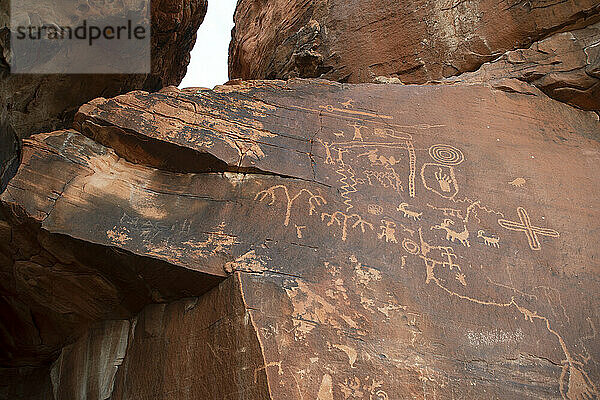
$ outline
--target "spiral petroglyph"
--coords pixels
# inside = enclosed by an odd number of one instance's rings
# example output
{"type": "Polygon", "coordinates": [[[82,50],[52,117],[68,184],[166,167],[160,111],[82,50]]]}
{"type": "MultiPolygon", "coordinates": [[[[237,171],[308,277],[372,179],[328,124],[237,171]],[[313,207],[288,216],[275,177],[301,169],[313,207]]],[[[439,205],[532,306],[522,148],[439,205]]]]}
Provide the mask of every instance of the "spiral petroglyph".
{"type": "Polygon", "coordinates": [[[455,166],[461,164],[464,160],[464,156],[462,151],[450,145],[440,144],[434,144],[429,149],[429,153],[432,159],[439,163],[449,166],[455,166]]]}

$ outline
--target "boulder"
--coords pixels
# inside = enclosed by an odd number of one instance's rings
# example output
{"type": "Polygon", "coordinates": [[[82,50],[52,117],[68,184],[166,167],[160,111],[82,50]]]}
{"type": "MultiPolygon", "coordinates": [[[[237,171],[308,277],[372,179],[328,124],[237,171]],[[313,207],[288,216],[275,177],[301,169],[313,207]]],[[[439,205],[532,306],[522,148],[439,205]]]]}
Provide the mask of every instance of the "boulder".
{"type": "Polygon", "coordinates": [[[229,63],[230,78],[257,79],[286,79],[292,77],[318,77],[348,83],[372,82],[379,76],[398,79],[405,83],[422,83],[476,70],[484,63],[495,59],[507,51],[527,48],[533,43],[557,32],[576,29],[597,21],[600,6],[596,0],[585,0],[573,2],[540,0],[499,2],[491,0],[465,1],[444,0],[440,1],[421,0],[412,2],[343,0],[293,1],[266,1],[240,0],[237,7],[229,63]]]}
{"type": "Polygon", "coordinates": [[[73,398],[73,393],[86,393],[82,398],[151,399],[240,398],[252,399],[441,398],[521,398],[576,399],[597,397],[600,378],[598,366],[599,286],[600,128],[597,114],[571,108],[516,80],[494,85],[347,85],[318,80],[245,82],[209,90],[168,88],[156,93],[134,92],[110,99],[98,98],[78,110],[73,130],[36,135],[24,142],[22,166],[0,198],[7,225],[3,225],[2,272],[1,298],[12,303],[11,314],[1,316],[6,368],[0,375],[0,387],[17,399],[36,391],[22,380],[34,381],[39,399],[51,390],[55,399],[73,398]],[[53,355],[40,351],[51,342],[53,355]]]}
{"type": "Polygon", "coordinates": [[[483,64],[477,71],[462,74],[457,77],[447,79],[446,82],[475,82],[484,83],[506,78],[515,78],[536,86],[549,96],[553,98],[583,109],[600,111],[600,22],[582,29],[557,33],[526,48],[507,52],[497,59],[491,62],[483,64]]]}
{"type": "MultiPolygon", "coordinates": [[[[207,7],[207,0],[152,0],[151,5],[151,22],[152,70],[150,74],[112,75],[44,75],[10,74],[9,62],[10,56],[9,9],[9,2],[3,2],[0,8],[0,96],[3,100],[0,110],[0,121],[12,127],[21,139],[34,133],[45,132],[70,126],[73,116],[80,105],[99,96],[106,96],[110,97],[136,89],[153,91],[169,85],[176,85],[182,80],[189,62],[189,54],[195,42],[197,30],[203,20],[207,7]]],[[[69,19],[70,15],[63,15],[63,9],[59,5],[54,9],[49,11],[43,8],[29,15],[30,21],[40,21],[44,23],[55,23],[69,19]]],[[[109,16],[113,7],[112,2],[82,1],[79,7],[94,15],[109,16]]]]}

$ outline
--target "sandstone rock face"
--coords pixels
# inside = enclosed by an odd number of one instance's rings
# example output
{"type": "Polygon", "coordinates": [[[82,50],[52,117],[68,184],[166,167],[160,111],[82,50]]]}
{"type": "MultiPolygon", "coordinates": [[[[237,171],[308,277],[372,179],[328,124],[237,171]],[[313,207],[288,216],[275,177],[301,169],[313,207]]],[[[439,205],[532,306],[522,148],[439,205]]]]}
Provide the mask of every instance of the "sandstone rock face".
{"type": "Polygon", "coordinates": [[[3,191],[10,178],[14,175],[19,164],[20,158],[20,145],[19,138],[17,137],[15,132],[6,125],[4,126],[0,125],[0,193],[3,191]]]}
{"type": "Polygon", "coordinates": [[[12,306],[3,308],[3,361],[0,385],[7,398],[71,399],[78,392],[85,398],[136,399],[368,399],[439,398],[564,399],[597,398],[600,379],[598,364],[599,289],[600,127],[597,115],[556,102],[516,80],[493,86],[459,84],[427,86],[381,85],[344,85],[315,80],[252,82],[209,90],[168,88],[152,95],[140,91],[110,99],[96,99],[79,110],[73,130],[37,135],[24,142],[22,166],[0,198],[6,222],[2,227],[2,300],[12,306]]]}
{"type": "MultiPolygon", "coordinates": [[[[10,55],[8,10],[9,2],[3,2],[0,11],[0,95],[3,100],[0,110],[0,122],[12,127],[21,138],[37,133],[67,127],[71,124],[74,113],[80,105],[99,96],[112,96],[136,89],[153,91],[169,85],[178,84],[185,74],[189,59],[189,54],[195,42],[196,32],[206,13],[207,0],[152,0],[152,74],[146,75],[9,75],[9,60],[10,55]]],[[[38,14],[30,15],[31,20],[50,24],[69,17],[61,14],[61,8],[58,3],[53,15],[48,14],[48,9],[41,9],[38,14]]],[[[83,1],[80,7],[87,7],[93,13],[101,15],[110,14],[111,6],[108,2],[83,1]]]]}
{"type": "MultiPolygon", "coordinates": [[[[220,247],[230,245],[234,240],[217,232],[207,233],[205,243],[197,241],[180,244],[190,221],[179,217],[191,211],[186,202],[193,201],[189,194],[190,177],[174,176],[124,163],[112,152],[73,131],[63,131],[48,135],[38,135],[24,141],[22,166],[2,195],[0,218],[2,281],[2,351],[0,359],[4,365],[34,365],[47,362],[55,357],[57,352],[91,323],[102,319],[130,317],[146,304],[199,295],[213,287],[226,276],[222,267],[209,266],[210,258],[200,256],[220,247]],[[143,240],[151,236],[154,246],[146,246],[143,241],[133,241],[128,231],[121,228],[121,223],[138,224],[143,240]],[[165,208],[165,204],[173,199],[181,193],[181,202],[175,202],[172,209],[165,208]],[[155,197],[157,204],[148,201],[148,196],[155,197]],[[177,225],[180,230],[179,235],[173,230],[177,225]]],[[[220,258],[218,251],[212,258],[220,258]]]]}
{"type": "Polygon", "coordinates": [[[595,23],[583,29],[559,33],[534,44],[529,48],[507,52],[503,56],[492,62],[484,64],[475,72],[463,74],[447,81],[462,82],[478,82],[483,83],[505,78],[515,78],[532,84],[544,91],[548,96],[586,110],[600,110],[600,23],[595,23]]]}
{"type": "Polygon", "coordinates": [[[573,2],[529,1],[438,1],[420,0],[415,2],[339,0],[299,1],[269,1],[240,0],[235,15],[235,26],[230,51],[230,78],[265,79],[297,77],[319,77],[342,82],[372,82],[377,77],[399,78],[403,83],[421,83],[472,71],[510,50],[528,48],[531,44],[556,32],[580,28],[596,21],[600,6],[596,0],[585,0],[573,2]]]}

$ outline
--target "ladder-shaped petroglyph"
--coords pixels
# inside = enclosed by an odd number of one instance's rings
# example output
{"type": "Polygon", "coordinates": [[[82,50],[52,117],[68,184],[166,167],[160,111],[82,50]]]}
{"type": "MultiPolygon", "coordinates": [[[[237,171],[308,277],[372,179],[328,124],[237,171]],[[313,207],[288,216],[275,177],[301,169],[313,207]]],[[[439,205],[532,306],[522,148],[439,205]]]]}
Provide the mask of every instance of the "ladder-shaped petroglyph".
{"type": "Polygon", "coordinates": [[[342,241],[346,241],[347,237],[348,223],[355,219],[355,222],[351,226],[352,230],[360,226],[362,233],[366,232],[366,227],[368,227],[372,230],[374,229],[373,225],[367,221],[362,218],[359,214],[353,214],[349,215],[344,213],[345,212],[337,211],[332,214],[326,213],[321,213],[321,220],[323,221],[328,220],[327,225],[329,227],[336,223],[342,227],[342,241]]]}
{"type": "Polygon", "coordinates": [[[408,189],[410,197],[415,197],[416,156],[411,135],[392,131],[375,128],[368,138],[361,128],[369,128],[361,125],[352,125],[355,130],[353,141],[331,142],[319,138],[315,139],[323,146],[325,153],[325,164],[331,165],[338,164],[336,171],[341,177],[339,181],[342,185],[341,189],[346,195],[347,199],[351,193],[356,192],[356,186],[359,182],[356,171],[351,166],[353,159],[346,160],[344,155],[358,150],[363,151],[355,155],[356,159],[364,157],[370,161],[371,169],[360,169],[365,176],[361,179],[372,185],[378,183],[399,193],[404,191],[403,182],[399,173],[396,168],[402,160],[394,155],[385,155],[380,152],[384,150],[391,151],[403,149],[407,151],[409,172],[408,177],[408,189]],[[386,141],[380,141],[382,137],[386,141]]]}
{"type": "Polygon", "coordinates": [[[316,207],[321,206],[328,203],[327,202],[324,197],[319,194],[315,194],[310,190],[305,188],[301,189],[292,197],[286,185],[276,185],[257,193],[254,200],[258,200],[260,202],[270,197],[271,199],[268,204],[270,206],[274,205],[277,198],[276,194],[278,190],[284,194],[285,196],[286,211],[284,221],[284,226],[288,226],[290,221],[291,211],[295,201],[305,194],[307,198],[308,212],[309,215],[313,215],[316,210],[316,207]]]}
{"type": "MultiPolygon", "coordinates": [[[[411,135],[391,129],[395,125],[377,126],[375,120],[364,120],[375,115],[351,114],[351,119],[358,122],[346,124],[345,135],[331,134],[337,127],[330,130],[330,135],[315,139],[323,145],[325,164],[333,165],[330,171],[338,173],[339,192],[346,207],[345,212],[321,213],[321,220],[331,227],[335,224],[340,227],[342,241],[346,241],[353,228],[357,234],[359,227],[367,240],[377,239],[382,246],[395,247],[404,253],[398,261],[398,268],[410,268],[410,258],[415,258],[426,270],[425,282],[431,290],[439,291],[457,299],[486,307],[503,308],[530,323],[542,326],[556,340],[564,355],[558,385],[563,399],[594,399],[599,393],[585,371],[586,358],[576,353],[572,353],[555,325],[556,315],[540,315],[542,309],[535,305],[538,299],[523,299],[519,290],[514,287],[513,292],[495,291],[497,298],[488,298],[486,292],[477,292],[477,283],[482,282],[477,276],[479,270],[464,263],[467,256],[472,256],[471,244],[490,247],[488,252],[506,246],[505,234],[492,227],[496,222],[505,229],[525,233],[531,250],[540,250],[540,236],[559,238],[559,231],[533,225],[526,210],[520,206],[517,210],[519,218],[515,221],[506,218],[502,212],[493,209],[484,202],[489,192],[468,194],[459,191],[459,183],[469,181],[458,175],[463,168],[457,167],[465,162],[465,155],[459,148],[445,144],[435,144],[429,147],[418,148],[417,152],[428,151],[430,159],[419,163],[424,195],[429,209],[421,210],[414,205],[424,205],[425,201],[415,202],[407,196],[415,197],[414,172],[416,168],[416,155],[411,135]],[[415,230],[409,230],[397,221],[407,222],[399,216],[386,215],[394,209],[374,196],[367,198],[364,212],[376,217],[372,224],[360,216],[361,203],[347,201],[367,185],[380,185],[394,191],[394,201],[404,218],[413,220],[415,230]],[[423,238],[423,232],[437,239],[429,245],[423,238]],[[437,214],[436,218],[429,222],[430,214],[437,214]],[[483,198],[472,200],[464,195],[483,198]],[[445,231],[445,241],[443,234],[432,230],[445,231]],[[358,165],[355,160],[361,160],[362,164],[358,165]]],[[[497,182],[507,190],[507,183],[516,188],[525,186],[525,179],[513,176],[497,182]]],[[[354,106],[349,102],[347,106],[322,106],[321,111],[338,115],[354,106]]],[[[343,206],[326,211],[344,210],[343,206]]],[[[499,256],[495,250],[493,256],[499,256]]]]}
{"type": "Polygon", "coordinates": [[[547,236],[557,238],[560,236],[558,231],[551,229],[537,227],[532,225],[530,218],[526,210],[522,207],[518,207],[517,212],[521,222],[515,222],[504,219],[499,219],[498,224],[504,228],[508,229],[508,230],[524,232],[526,235],[529,245],[532,250],[540,250],[541,246],[539,240],[538,235],[547,236]]]}

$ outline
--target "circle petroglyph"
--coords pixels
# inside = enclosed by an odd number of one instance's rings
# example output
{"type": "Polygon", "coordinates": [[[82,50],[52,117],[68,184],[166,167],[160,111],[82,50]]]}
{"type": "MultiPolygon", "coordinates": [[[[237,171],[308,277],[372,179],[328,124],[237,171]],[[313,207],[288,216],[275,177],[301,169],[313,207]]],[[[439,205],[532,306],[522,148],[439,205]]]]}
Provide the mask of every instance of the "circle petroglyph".
{"type": "Polygon", "coordinates": [[[464,156],[462,151],[450,145],[440,144],[435,144],[429,148],[429,153],[432,159],[441,164],[449,166],[455,166],[461,164],[464,160],[464,156]]]}
{"type": "Polygon", "coordinates": [[[418,244],[417,244],[413,241],[407,238],[405,238],[402,243],[403,248],[409,253],[415,255],[419,254],[420,249],[418,244]]]}

